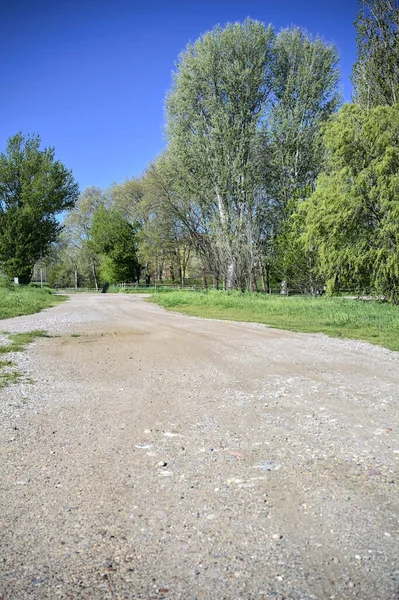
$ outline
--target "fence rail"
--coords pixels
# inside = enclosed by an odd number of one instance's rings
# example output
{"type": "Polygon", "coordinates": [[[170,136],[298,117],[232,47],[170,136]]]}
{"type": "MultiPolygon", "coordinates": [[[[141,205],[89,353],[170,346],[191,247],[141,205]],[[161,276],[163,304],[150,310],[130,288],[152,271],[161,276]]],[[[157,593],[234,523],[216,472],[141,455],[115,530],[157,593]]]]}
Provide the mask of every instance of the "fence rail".
{"type": "Polygon", "coordinates": [[[144,284],[130,283],[121,283],[116,285],[123,290],[134,290],[141,289],[139,290],[163,288],[174,289],[197,290],[204,289],[202,285],[182,284],[167,284],[158,282],[154,282],[153,284],[148,285],[144,284]]]}
{"type": "Polygon", "coordinates": [[[82,287],[77,287],[79,288],[73,287],[56,287],[55,289],[57,293],[67,292],[70,293],[74,292],[78,293],[89,292],[98,293],[102,291],[100,290],[96,290],[96,288],[82,287]]]}
{"type": "MultiPolygon", "coordinates": [[[[132,291],[139,290],[143,292],[148,291],[148,293],[163,289],[176,290],[199,291],[204,291],[203,285],[195,285],[187,283],[183,284],[176,284],[155,282],[150,285],[125,282],[111,285],[108,291],[111,292],[118,290],[127,292],[132,291]]],[[[55,290],[59,293],[102,293],[102,288],[97,289],[93,287],[60,287],[55,290]]],[[[373,300],[377,299],[382,300],[382,297],[376,297],[372,295],[362,294],[357,293],[350,290],[341,290],[340,296],[349,299],[354,299],[373,300]]],[[[271,288],[268,292],[262,291],[256,292],[268,295],[281,295],[281,288],[271,288]]],[[[310,295],[293,289],[288,289],[287,296],[296,295],[310,295]]],[[[214,286],[209,286],[209,289],[214,289],[214,286]]]]}

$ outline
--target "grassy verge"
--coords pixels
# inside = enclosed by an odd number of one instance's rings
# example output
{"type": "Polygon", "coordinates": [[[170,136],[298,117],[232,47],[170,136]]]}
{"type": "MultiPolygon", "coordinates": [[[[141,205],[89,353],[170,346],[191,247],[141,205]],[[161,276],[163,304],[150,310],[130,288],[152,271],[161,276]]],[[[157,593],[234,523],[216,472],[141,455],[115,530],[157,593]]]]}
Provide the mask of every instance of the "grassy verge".
{"type": "MultiPolygon", "coordinates": [[[[34,330],[29,332],[14,334],[10,334],[3,332],[4,342],[0,344],[0,356],[14,352],[19,352],[24,350],[27,345],[39,337],[50,337],[44,330],[34,330]]],[[[15,365],[9,360],[0,359],[0,390],[11,383],[18,383],[24,380],[23,375],[21,372],[15,369],[15,365]]]]}
{"type": "Polygon", "coordinates": [[[394,350],[399,351],[399,307],[372,301],[351,300],[342,298],[323,298],[266,296],[261,294],[242,294],[238,292],[194,292],[178,291],[165,294],[157,293],[152,295],[151,300],[168,309],[194,316],[240,321],[263,323],[276,328],[308,333],[324,333],[330,336],[363,340],[394,350]]]}
{"type": "Polygon", "coordinates": [[[23,315],[36,313],[45,308],[51,307],[66,299],[66,296],[60,296],[54,295],[50,289],[46,288],[38,288],[27,286],[23,286],[5,285],[0,279],[0,319],[10,318],[23,315]]]}

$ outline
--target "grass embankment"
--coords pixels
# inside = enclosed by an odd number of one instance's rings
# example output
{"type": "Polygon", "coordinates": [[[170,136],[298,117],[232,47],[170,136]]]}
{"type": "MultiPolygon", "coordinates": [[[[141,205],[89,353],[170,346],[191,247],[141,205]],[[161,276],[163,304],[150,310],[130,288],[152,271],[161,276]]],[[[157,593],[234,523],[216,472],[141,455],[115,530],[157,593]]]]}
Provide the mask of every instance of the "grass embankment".
{"type": "Polygon", "coordinates": [[[54,295],[50,289],[46,288],[39,288],[28,286],[19,286],[5,283],[0,277],[0,319],[10,318],[23,315],[36,313],[43,309],[53,306],[66,299],[66,297],[54,295]]]}
{"type": "Polygon", "coordinates": [[[238,292],[223,292],[219,291],[199,292],[177,291],[175,292],[153,294],[151,300],[166,308],[194,316],[240,321],[263,323],[275,328],[308,333],[323,333],[333,337],[337,337],[364,340],[399,352],[399,307],[373,301],[365,301],[340,298],[315,298],[296,296],[291,297],[269,296],[258,294],[242,294],[238,292]]]}

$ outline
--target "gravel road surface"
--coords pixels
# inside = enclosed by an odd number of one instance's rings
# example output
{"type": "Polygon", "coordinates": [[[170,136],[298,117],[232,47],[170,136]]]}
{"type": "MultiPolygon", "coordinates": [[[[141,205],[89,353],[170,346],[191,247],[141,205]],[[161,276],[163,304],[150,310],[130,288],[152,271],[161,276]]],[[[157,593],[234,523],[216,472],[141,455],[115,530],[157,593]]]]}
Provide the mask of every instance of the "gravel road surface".
{"type": "Polygon", "coordinates": [[[82,294],[39,314],[2,321],[0,329],[14,332],[45,329],[55,337],[37,339],[26,351],[12,356],[27,380],[0,390],[0,600],[238,599],[323,600],[328,599],[399,600],[399,440],[398,436],[399,354],[364,343],[275,330],[261,325],[204,320],[167,312],[136,295],[82,294]]]}

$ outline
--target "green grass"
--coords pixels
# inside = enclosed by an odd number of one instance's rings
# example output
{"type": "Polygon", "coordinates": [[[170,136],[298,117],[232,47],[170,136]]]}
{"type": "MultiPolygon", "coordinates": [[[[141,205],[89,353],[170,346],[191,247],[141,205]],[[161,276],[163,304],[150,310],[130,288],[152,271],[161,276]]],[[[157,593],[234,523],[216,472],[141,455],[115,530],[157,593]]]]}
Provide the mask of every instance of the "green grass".
{"type": "Polygon", "coordinates": [[[8,335],[8,339],[11,341],[12,352],[20,351],[24,350],[26,345],[38,338],[47,337],[45,338],[51,337],[46,331],[42,330],[35,330],[23,333],[11,334],[8,335]]]}
{"type": "Polygon", "coordinates": [[[32,286],[17,286],[7,283],[4,278],[0,278],[0,319],[4,319],[38,312],[43,309],[51,307],[65,300],[67,296],[55,296],[49,288],[39,288],[32,286]]]}
{"type": "Polygon", "coordinates": [[[263,323],[275,328],[307,333],[324,333],[328,336],[364,340],[399,352],[399,307],[373,301],[350,300],[343,298],[315,298],[300,296],[285,297],[233,292],[212,291],[196,292],[177,291],[166,294],[158,293],[152,295],[151,300],[168,309],[178,311],[192,316],[239,321],[263,323]]]}
{"type": "MultiPolygon", "coordinates": [[[[7,337],[6,343],[0,343],[0,355],[7,354],[13,352],[19,352],[24,350],[26,346],[37,338],[44,337],[52,337],[43,330],[35,330],[23,333],[11,334],[3,332],[2,335],[7,337]]],[[[1,389],[12,383],[16,383],[24,381],[23,374],[19,371],[13,368],[14,364],[9,360],[0,359],[0,389],[1,389]]]]}
{"type": "Polygon", "coordinates": [[[0,360],[0,369],[1,369],[5,367],[10,367],[14,366],[14,363],[12,361],[8,360],[0,360]]]}
{"type": "Polygon", "coordinates": [[[17,370],[13,370],[9,371],[0,370],[0,390],[10,384],[17,383],[23,381],[23,376],[21,372],[17,370]]]}
{"type": "Polygon", "coordinates": [[[51,337],[46,331],[42,330],[34,330],[29,332],[13,334],[9,334],[5,332],[2,334],[7,336],[7,342],[4,344],[0,344],[0,354],[6,354],[12,352],[19,352],[24,350],[26,345],[30,343],[35,339],[39,337],[51,337]]]}

